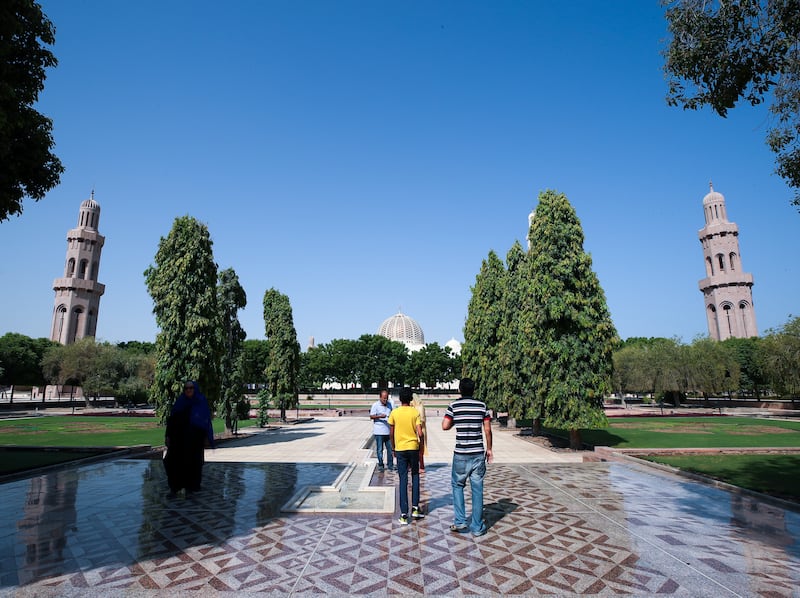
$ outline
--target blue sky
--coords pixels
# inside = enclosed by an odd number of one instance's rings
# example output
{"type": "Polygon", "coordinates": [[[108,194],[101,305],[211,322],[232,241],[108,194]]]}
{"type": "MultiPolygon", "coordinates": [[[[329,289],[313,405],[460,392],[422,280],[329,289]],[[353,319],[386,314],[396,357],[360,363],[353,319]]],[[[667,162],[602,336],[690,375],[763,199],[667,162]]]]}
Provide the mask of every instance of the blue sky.
{"type": "Polygon", "coordinates": [[[791,192],[774,172],[774,159],[763,141],[770,121],[766,108],[742,106],[724,120],[707,111],[689,112],[666,106],[661,52],[668,32],[657,0],[489,2],[241,1],[225,3],[191,0],[120,2],[46,0],[41,5],[56,26],[57,68],[50,70],[38,108],[54,120],[56,151],[67,169],[60,185],[39,202],[25,201],[23,215],[0,224],[0,247],[3,253],[0,331],[48,337],[53,307],[52,281],[63,274],[67,230],[76,225],[79,205],[93,191],[102,208],[100,231],[106,238],[98,280],[106,285],[98,321],[98,338],[109,341],[154,340],[157,331],[143,275],[176,217],[188,214],[209,225],[219,268],[234,267],[250,301],[240,318],[249,338],[263,338],[262,298],[271,286],[290,296],[300,346],[375,332],[383,320],[401,309],[421,324],[428,342],[461,338],[471,288],[482,261],[493,248],[501,257],[527,233],[527,217],[543,189],[565,192],[582,220],[586,242],[620,336],[678,336],[687,341],[707,331],[698,280],[706,276],[697,232],[703,225],[702,201],[710,179],[726,199],[729,218],[739,225],[742,267],[755,276],[754,300],[759,330],[782,325],[796,309],[800,288],[795,238],[800,216],[789,204],[791,192]]]}

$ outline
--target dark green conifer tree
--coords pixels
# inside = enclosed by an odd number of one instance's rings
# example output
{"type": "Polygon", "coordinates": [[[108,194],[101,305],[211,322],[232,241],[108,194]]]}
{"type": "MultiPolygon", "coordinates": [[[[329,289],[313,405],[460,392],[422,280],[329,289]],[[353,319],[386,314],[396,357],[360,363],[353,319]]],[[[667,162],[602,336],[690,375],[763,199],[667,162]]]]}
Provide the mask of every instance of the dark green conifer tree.
{"type": "Polygon", "coordinates": [[[462,363],[463,377],[469,377],[476,381],[476,398],[485,402],[492,408],[501,408],[501,390],[502,378],[498,354],[499,346],[499,330],[502,322],[503,296],[505,285],[505,267],[494,251],[490,251],[488,257],[483,262],[473,287],[464,329],[464,343],[462,347],[462,363]]]}
{"type": "Polygon", "coordinates": [[[217,292],[221,318],[223,351],[221,363],[221,398],[220,409],[227,432],[236,432],[239,406],[244,400],[244,378],[243,345],[246,335],[238,319],[238,311],[246,306],[247,301],[245,291],[240,285],[238,277],[232,267],[219,272],[217,292]]]}
{"type": "Polygon", "coordinates": [[[160,330],[156,339],[156,373],[149,395],[162,421],[166,418],[175,400],[181,392],[184,380],[196,380],[207,398],[211,409],[219,402],[220,382],[220,361],[223,350],[221,327],[216,292],[217,266],[213,259],[212,244],[208,228],[190,216],[177,217],[169,234],[160,240],[154,263],[144,273],[148,290],[153,300],[153,312],[160,330]]]}
{"type": "Polygon", "coordinates": [[[506,256],[506,272],[503,296],[500,305],[502,314],[499,333],[498,356],[500,371],[500,394],[504,405],[511,416],[518,419],[532,417],[530,394],[530,385],[531,371],[525,347],[532,339],[521,327],[523,321],[520,317],[523,311],[530,308],[530,299],[527,295],[527,281],[525,277],[528,271],[526,267],[527,256],[520,243],[516,240],[506,256]]]}
{"type": "Polygon", "coordinates": [[[618,340],[599,281],[593,270],[591,258],[583,249],[584,237],[579,219],[565,195],[554,191],[541,192],[529,232],[530,248],[526,264],[529,271],[525,278],[530,304],[520,310],[520,328],[526,340],[523,349],[531,364],[533,411],[541,415],[545,426],[569,430],[572,448],[580,446],[580,429],[601,427],[608,424],[603,409],[603,395],[610,390],[613,367],[612,352],[618,340]]]}
{"type": "Polygon", "coordinates": [[[287,296],[273,288],[266,291],[263,299],[265,328],[269,359],[266,371],[267,389],[274,404],[280,405],[282,422],[286,420],[286,408],[296,407],[298,398],[298,378],[300,362],[300,347],[297,341],[290,302],[287,296]]]}

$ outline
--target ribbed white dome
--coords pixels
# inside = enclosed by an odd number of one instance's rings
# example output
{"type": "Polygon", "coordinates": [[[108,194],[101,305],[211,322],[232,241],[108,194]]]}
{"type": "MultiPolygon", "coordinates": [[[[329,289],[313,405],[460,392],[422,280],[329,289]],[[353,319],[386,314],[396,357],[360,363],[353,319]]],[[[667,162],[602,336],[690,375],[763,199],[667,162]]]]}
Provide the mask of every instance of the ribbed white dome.
{"type": "Polygon", "coordinates": [[[724,203],[725,199],[723,195],[713,189],[713,185],[710,184],[710,191],[704,198],[703,202],[704,206],[706,206],[712,203],[724,203]]]}
{"type": "Polygon", "coordinates": [[[395,341],[402,342],[409,350],[414,351],[418,350],[425,345],[424,335],[422,330],[418,323],[412,318],[402,313],[398,313],[386,319],[379,327],[378,334],[395,341]]]}

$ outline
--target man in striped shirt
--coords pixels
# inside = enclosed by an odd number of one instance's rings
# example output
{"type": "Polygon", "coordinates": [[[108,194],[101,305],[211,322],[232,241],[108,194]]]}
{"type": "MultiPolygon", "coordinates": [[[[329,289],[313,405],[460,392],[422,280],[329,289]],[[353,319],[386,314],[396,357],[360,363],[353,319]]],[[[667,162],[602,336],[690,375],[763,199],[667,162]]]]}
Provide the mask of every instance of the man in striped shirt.
{"type": "Polygon", "coordinates": [[[475,382],[468,378],[463,378],[459,385],[460,398],[452,402],[447,409],[442,422],[442,429],[447,430],[456,427],[456,442],[453,459],[451,476],[454,508],[454,522],[450,527],[451,531],[461,533],[470,532],[475,536],[482,536],[487,530],[483,518],[483,480],[486,470],[486,463],[492,461],[492,442],[491,417],[486,404],[473,398],[475,382]],[[468,523],[465,510],[464,488],[468,479],[470,482],[472,505],[471,519],[468,523]],[[486,438],[486,445],[484,450],[484,434],[486,438]]]}

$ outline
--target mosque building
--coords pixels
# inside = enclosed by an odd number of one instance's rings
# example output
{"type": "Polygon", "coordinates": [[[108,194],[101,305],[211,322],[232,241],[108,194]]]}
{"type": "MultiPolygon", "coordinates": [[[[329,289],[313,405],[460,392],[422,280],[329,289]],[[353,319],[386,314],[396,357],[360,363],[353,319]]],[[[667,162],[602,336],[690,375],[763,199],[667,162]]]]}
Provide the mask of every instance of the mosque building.
{"type": "Polygon", "coordinates": [[[724,196],[710,186],[710,191],[703,200],[705,225],[698,233],[703,250],[706,273],[706,278],[699,281],[699,289],[703,294],[709,334],[714,340],[724,340],[728,338],[746,338],[758,335],[752,294],[753,276],[743,271],[741,256],[739,246],[739,234],[737,224],[728,221],[724,196]]]}
{"type": "Polygon", "coordinates": [[[425,344],[424,334],[419,324],[412,318],[400,312],[383,321],[378,330],[377,334],[385,337],[391,340],[403,343],[409,352],[414,352],[423,348],[425,344]]]}
{"type": "Polygon", "coordinates": [[[55,303],[52,318],[50,339],[63,344],[70,344],[85,337],[95,337],[100,299],[105,290],[105,285],[98,282],[98,278],[101,254],[105,239],[98,231],[100,212],[100,206],[94,199],[94,191],[91,197],[81,203],[77,227],[67,231],[67,250],[63,277],[54,279],[55,303]]]}
{"type": "MultiPolygon", "coordinates": [[[[403,343],[410,353],[419,350],[425,346],[424,333],[417,321],[399,311],[398,313],[386,319],[379,327],[377,334],[385,337],[391,340],[403,343]]],[[[444,345],[450,348],[452,355],[460,355],[462,348],[462,344],[453,337],[444,345]]]]}

